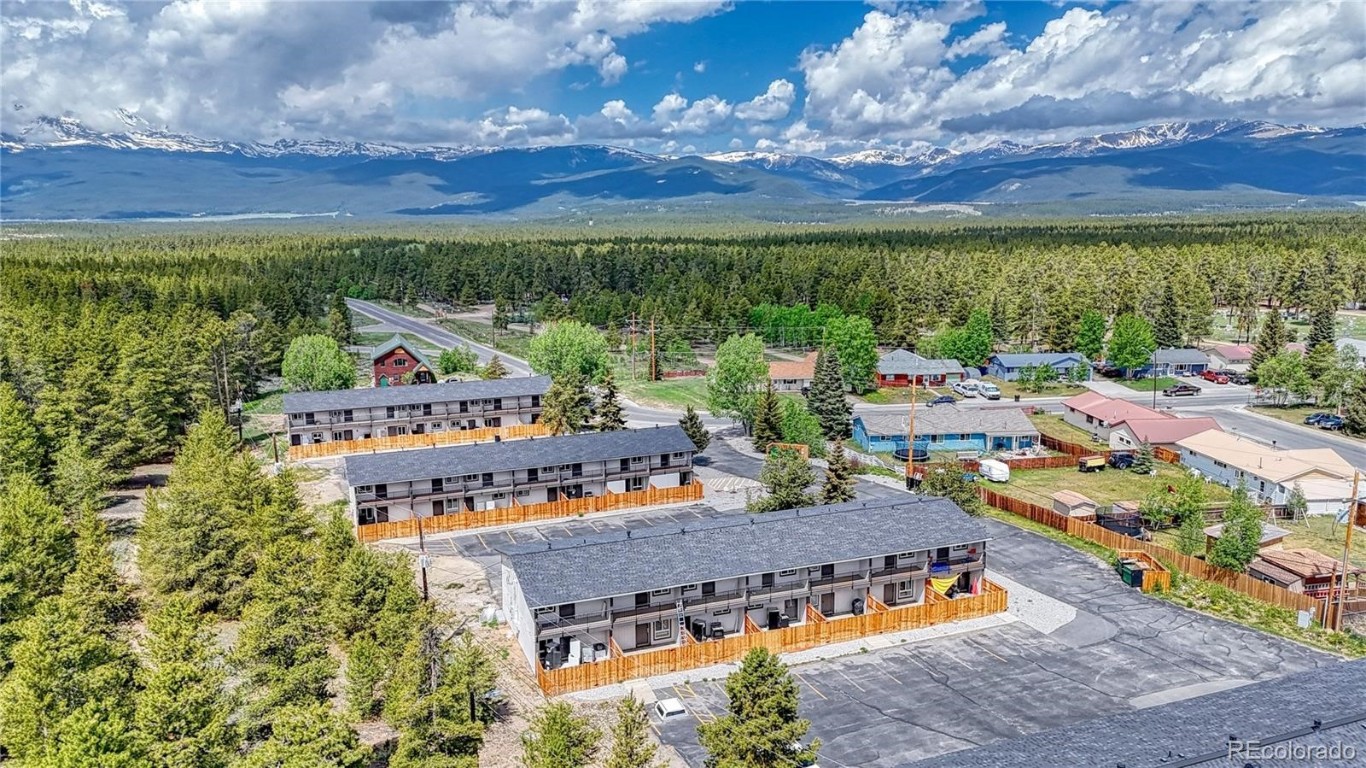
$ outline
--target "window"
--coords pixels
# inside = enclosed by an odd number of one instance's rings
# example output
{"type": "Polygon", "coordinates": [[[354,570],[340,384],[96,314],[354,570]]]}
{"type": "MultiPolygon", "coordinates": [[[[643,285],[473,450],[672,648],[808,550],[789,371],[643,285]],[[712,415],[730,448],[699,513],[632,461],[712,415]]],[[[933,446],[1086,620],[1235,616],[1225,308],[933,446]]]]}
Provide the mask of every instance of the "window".
{"type": "Polygon", "coordinates": [[[527,482],[539,482],[539,470],[535,468],[531,468],[527,470],[527,482]]]}
{"type": "Polygon", "coordinates": [[[657,641],[670,639],[672,632],[672,626],[675,622],[671,619],[657,619],[652,622],[652,638],[657,641]]]}
{"type": "Polygon", "coordinates": [[[386,406],[386,418],[391,419],[395,418],[396,411],[395,407],[391,406],[386,406]]]}
{"type": "Polygon", "coordinates": [[[685,593],[698,590],[698,584],[691,584],[689,585],[684,585],[680,590],[685,593]]]}
{"type": "Polygon", "coordinates": [[[506,492],[495,492],[492,496],[493,499],[497,500],[506,499],[506,492]]]}
{"type": "Polygon", "coordinates": [[[897,583],[897,595],[898,599],[915,599],[915,582],[908,580],[897,583]]]}
{"type": "Polygon", "coordinates": [[[573,603],[559,605],[558,611],[560,618],[573,618],[575,615],[576,605],[573,603]]]}
{"type": "Polygon", "coordinates": [[[319,443],[324,442],[323,433],[311,433],[311,439],[313,443],[319,443]]]}
{"type": "Polygon", "coordinates": [[[464,482],[474,482],[478,480],[478,475],[474,474],[464,475],[464,482]]]}
{"type": "Polygon", "coordinates": [[[367,494],[373,492],[373,487],[369,485],[364,485],[360,486],[356,486],[356,490],[358,494],[367,494]]]}
{"type": "Polygon", "coordinates": [[[540,617],[552,615],[557,613],[557,607],[552,606],[550,607],[546,607],[536,608],[534,611],[535,616],[539,618],[540,617]]]}
{"type": "Polygon", "coordinates": [[[778,577],[788,577],[795,576],[797,572],[796,569],[789,569],[785,570],[778,571],[778,577]]]}
{"type": "Polygon", "coordinates": [[[344,438],[344,432],[337,431],[332,433],[332,441],[342,441],[344,438]]]}
{"type": "Polygon", "coordinates": [[[395,426],[390,428],[390,432],[391,436],[402,436],[408,434],[408,426],[395,426]]]}
{"type": "Polygon", "coordinates": [[[353,415],[353,411],[348,409],[342,412],[342,420],[345,422],[351,422],[354,420],[353,415]]]}
{"type": "Polygon", "coordinates": [[[638,456],[630,458],[630,462],[633,464],[640,464],[644,462],[644,457],[638,456]]]}
{"type": "Polygon", "coordinates": [[[915,553],[911,552],[904,553],[897,554],[898,561],[910,561],[915,559],[915,553]]]}
{"type": "Polygon", "coordinates": [[[627,480],[627,491],[640,491],[644,489],[644,482],[645,478],[639,477],[632,477],[627,480]]]}
{"type": "Polygon", "coordinates": [[[731,609],[727,608],[711,612],[713,616],[719,616],[728,615],[731,613],[731,609]]]}
{"type": "Polygon", "coordinates": [[[516,495],[520,497],[525,497],[530,495],[530,490],[526,489],[520,489],[516,491],[516,495]]]}
{"type": "Polygon", "coordinates": [[[672,454],[672,458],[682,460],[685,456],[685,452],[676,452],[672,454]]]}
{"type": "Polygon", "coordinates": [[[665,589],[660,589],[652,590],[651,593],[652,596],[672,596],[672,589],[665,589]]]}
{"type": "Polygon", "coordinates": [[[440,493],[444,492],[444,483],[442,478],[435,478],[431,480],[431,493],[440,493]]]}
{"type": "Polygon", "coordinates": [[[1213,462],[1216,467],[1223,469],[1227,469],[1228,465],[1222,462],[1215,460],[1213,462]]]}
{"type": "Polygon", "coordinates": [[[403,358],[397,358],[393,360],[393,365],[396,367],[406,367],[408,361],[403,358]]]}
{"type": "Polygon", "coordinates": [[[1095,421],[1093,417],[1087,414],[1086,419],[1086,423],[1091,424],[1093,424],[1095,421]]]}
{"type": "Polygon", "coordinates": [[[714,581],[712,582],[706,582],[701,585],[701,591],[704,596],[714,595],[716,591],[716,585],[714,581]]]}
{"type": "Polygon", "coordinates": [[[955,553],[965,551],[969,548],[967,544],[961,544],[952,546],[951,551],[955,553]]]}

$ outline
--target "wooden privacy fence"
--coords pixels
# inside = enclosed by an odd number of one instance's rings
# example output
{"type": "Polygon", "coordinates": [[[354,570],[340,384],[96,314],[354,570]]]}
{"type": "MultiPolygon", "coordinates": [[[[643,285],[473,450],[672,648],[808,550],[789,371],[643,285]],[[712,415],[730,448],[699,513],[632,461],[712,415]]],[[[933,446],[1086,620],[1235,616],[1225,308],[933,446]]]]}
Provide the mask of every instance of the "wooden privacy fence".
{"type": "Polygon", "coordinates": [[[1116,552],[1121,560],[1134,560],[1147,567],[1141,586],[1143,592],[1148,593],[1159,591],[1171,591],[1171,580],[1170,571],[1155,558],[1145,552],[1136,550],[1121,550],[1116,552]]]}
{"type": "Polygon", "coordinates": [[[1063,453],[1075,458],[1083,456],[1098,455],[1108,457],[1111,453],[1107,446],[1103,443],[1087,445],[1064,441],[1046,434],[1040,434],[1040,443],[1046,448],[1063,453]]]}
{"type": "Polygon", "coordinates": [[[1161,446],[1153,446],[1153,457],[1157,460],[1172,464],[1180,464],[1181,460],[1180,453],[1161,446]]]}
{"type": "MultiPolygon", "coordinates": [[[[605,495],[523,505],[514,500],[510,507],[476,511],[450,511],[442,515],[422,517],[422,529],[425,534],[507,525],[629,508],[701,500],[704,486],[695,478],[690,484],[675,487],[661,488],[650,487],[643,490],[618,493],[609,492],[605,495]]],[[[418,536],[417,519],[409,519],[361,525],[357,526],[357,537],[362,543],[386,539],[418,536]]]]}
{"type": "MultiPolygon", "coordinates": [[[[1013,470],[1027,470],[1069,468],[1075,468],[1077,464],[1076,458],[1069,456],[1052,456],[1048,457],[1027,457],[1004,459],[996,459],[1005,464],[1013,470]]],[[[965,470],[969,472],[978,472],[980,468],[980,460],[970,459],[961,462],[965,470]]],[[[912,470],[914,475],[923,476],[926,465],[922,464],[912,470]]]]}
{"type": "Polygon", "coordinates": [[[538,682],[548,697],[629,680],[737,661],[754,648],[763,647],[774,653],[795,652],[821,645],[848,641],[872,635],[909,630],[943,623],[987,616],[1006,611],[1007,591],[983,578],[981,594],[950,600],[926,588],[926,601],[916,605],[888,607],[870,594],[865,613],[856,616],[826,617],[808,603],[804,624],[764,631],[746,616],[743,632],[718,639],[699,642],[683,630],[683,644],[652,650],[624,654],[613,639],[609,644],[609,659],[549,671],[537,666],[538,682]]]}
{"type": "Polygon", "coordinates": [[[289,457],[295,460],[354,453],[389,451],[457,444],[490,441],[496,439],[514,439],[549,435],[550,431],[540,424],[519,424],[501,427],[486,427],[464,430],[450,430],[412,435],[324,442],[309,445],[289,446],[289,457]]]}
{"type": "Polygon", "coordinates": [[[1091,541],[1113,550],[1136,550],[1167,563],[1184,574],[1198,579],[1217,583],[1256,599],[1295,611],[1307,610],[1317,617],[1321,616],[1321,602],[1312,597],[1291,591],[1241,573],[1231,571],[1153,543],[1122,535],[1097,525],[1060,514],[1050,509],[985,488],[979,488],[980,498],[989,505],[1032,520],[1073,536],[1091,541]]]}

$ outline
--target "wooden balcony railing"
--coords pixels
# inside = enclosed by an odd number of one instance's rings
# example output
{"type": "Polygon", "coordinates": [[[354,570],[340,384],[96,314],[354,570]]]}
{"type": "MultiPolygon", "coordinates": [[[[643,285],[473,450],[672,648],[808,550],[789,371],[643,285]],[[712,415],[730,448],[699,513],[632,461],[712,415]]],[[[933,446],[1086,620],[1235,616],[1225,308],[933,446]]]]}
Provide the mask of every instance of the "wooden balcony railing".
{"type": "Polygon", "coordinates": [[[983,617],[1005,611],[1007,598],[1005,590],[983,578],[981,594],[955,599],[939,597],[917,605],[888,607],[871,594],[866,599],[867,610],[862,615],[828,618],[808,603],[804,624],[776,630],[762,630],[746,614],[743,632],[715,640],[696,642],[685,631],[682,644],[626,654],[612,641],[609,659],[552,670],[537,669],[538,682],[545,693],[552,696],[620,682],[635,678],[652,676],[736,661],[754,648],[763,647],[775,653],[798,651],[821,645],[848,641],[872,635],[909,630],[954,621],[983,617]]]}
{"type": "Polygon", "coordinates": [[[500,427],[487,427],[465,430],[449,430],[420,434],[376,438],[334,441],[289,447],[289,459],[297,460],[345,454],[366,453],[490,441],[496,437],[503,440],[550,435],[549,431],[540,424],[519,424],[500,427]]]}
{"type": "MultiPolygon", "coordinates": [[[[567,517],[628,508],[695,501],[703,497],[703,485],[695,479],[690,484],[667,488],[650,487],[644,490],[619,493],[608,493],[598,496],[525,505],[517,503],[515,499],[510,507],[479,511],[450,512],[440,516],[422,517],[423,532],[427,534],[457,530],[466,530],[567,517]]],[[[361,525],[357,526],[357,537],[364,542],[418,536],[417,520],[411,519],[361,525]]]]}

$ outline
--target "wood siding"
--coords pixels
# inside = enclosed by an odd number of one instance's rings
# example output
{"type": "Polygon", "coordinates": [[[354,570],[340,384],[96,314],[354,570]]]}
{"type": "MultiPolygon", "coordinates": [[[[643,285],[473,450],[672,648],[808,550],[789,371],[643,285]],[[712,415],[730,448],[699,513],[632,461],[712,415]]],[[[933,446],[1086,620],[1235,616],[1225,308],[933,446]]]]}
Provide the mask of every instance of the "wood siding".
{"type": "Polygon", "coordinates": [[[502,427],[486,427],[464,430],[448,430],[436,432],[377,438],[334,441],[289,447],[289,459],[296,460],[355,453],[367,453],[477,442],[486,442],[496,439],[512,439],[545,436],[551,434],[542,424],[518,424],[502,427]]]}

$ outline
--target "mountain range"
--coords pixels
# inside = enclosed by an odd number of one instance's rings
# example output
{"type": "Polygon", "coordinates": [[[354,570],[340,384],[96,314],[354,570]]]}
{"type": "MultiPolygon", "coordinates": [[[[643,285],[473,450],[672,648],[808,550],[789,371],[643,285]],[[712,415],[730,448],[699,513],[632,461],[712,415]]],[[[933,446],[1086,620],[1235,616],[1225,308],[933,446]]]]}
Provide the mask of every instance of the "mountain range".
{"type": "Polygon", "coordinates": [[[511,148],[398,145],[341,141],[220,142],[156,129],[130,114],[121,113],[126,131],[99,133],[70,118],[40,118],[13,132],[0,132],[0,216],[7,220],[194,218],[333,214],[371,218],[458,216],[539,218],[618,214],[720,213],[761,218],[824,220],[932,215],[1063,213],[1151,213],[1205,210],[1351,207],[1366,199],[1366,126],[1333,129],[1238,120],[1168,123],[1060,142],[1029,145],[1001,142],[968,152],[938,147],[915,155],[879,148],[825,158],[753,150],[677,158],[600,145],[511,148]]]}

